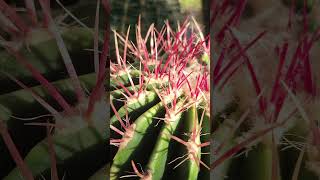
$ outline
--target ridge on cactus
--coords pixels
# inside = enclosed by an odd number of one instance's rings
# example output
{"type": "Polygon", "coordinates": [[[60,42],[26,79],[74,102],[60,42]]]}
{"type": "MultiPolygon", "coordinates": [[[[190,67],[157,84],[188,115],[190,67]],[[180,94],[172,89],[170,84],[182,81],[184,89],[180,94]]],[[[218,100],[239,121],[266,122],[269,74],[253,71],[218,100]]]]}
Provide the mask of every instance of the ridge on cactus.
{"type": "Polygon", "coordinates": [[[111,115],[110,130],[110,144],[116,146],[110,150],[113,159],[110,171],[110,179],[116,179],[130,177],[138,177],[142,179],[169,179],[173,178],[194,179],[209,178],[209,165],[210,158],[208,148],[210,144],[207,137],[209,132],[210,122],[210,82],[210,67],[208,59],[210,55],[210,44],[209,37],[203,35],[200,25],[192,18],[187,18],[182,24],[178,23],[177,31],[172,28],[167,20],[161,29],[156,29],[152,23],[146,34],[142,34],[140,18],[135,29],[135,40],[129,40],[130,26],[125,37],[114,31],[116,53],[116,59],[111,60],[110,73],[112,90],[110,94],[111,115]]]}

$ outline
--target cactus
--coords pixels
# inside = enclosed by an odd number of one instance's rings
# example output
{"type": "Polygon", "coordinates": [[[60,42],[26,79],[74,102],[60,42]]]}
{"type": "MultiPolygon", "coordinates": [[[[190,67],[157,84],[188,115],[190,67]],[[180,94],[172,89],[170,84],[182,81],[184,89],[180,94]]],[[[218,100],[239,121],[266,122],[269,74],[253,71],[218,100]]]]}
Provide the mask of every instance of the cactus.
{"type": "MultiPolygon", "coordinates": [[[[2,25],[0,31],[1,57],[1,71],[0,80],[2,85],[0,99],[1,108],[0,121],[1,146],[0,179],[37,179],[41,178],[52,179],[86,179],[98,177],[107,177],[107,128],[105,124],[108,117],[108,101],[104,89],[107,71],[106,66],[109,43],[107,30],[105,38],[100,35],[98,27],[92,28],[76,26],[71,27],[61,19],[61,11],[57,10],[51,11],[49,0],[31,1],[26,1],[26,12],[18,12],[3,0],[0,0],[0,21],[2,25]],[[93,47],[94,51],[87,51],[93,47]],[[100,47],[102,52],[98,53],[100,47]]],[[[102,13],[107,20],[110,12],[108,1],[103,0],[101,5],[106,13],[102,13]]]]}
{"type": "Polygon", "coordinates": [[[112,90],[110,94],[111,117],[110,124],[110,138],[112,163],[110,169],[110,179],[116,179],[128,177],[136,177],[142,179],[152,179],[156,180],[177,178],[182,179],[209,179],[209,141],[208,136],[210,124],[209,67],[210,47],[208,38],[203,35],[199,25],[195,20],[188,19],[178,26],[177,30],[172,29],[168,20],[162,28],[158,29],[152,24],[147,30],[143,30],[143,22],[139,19],[135,32],[135,41],[129,40],[130,28],[128,28],[126,35],[122,36],[115,30],[114,35],[116,51],[116,59],[111,62],[110,69],[110,83],[112,90]]]}
{"type": "Polygon", "coordinates": [[[319,28],[309,29],[310,17],[308,11],[311,1],[295,1],[299,4],[292,6],[286,6],[280,2],[269,7],[269,1],[258,1],[262,3],[259,8],[257,1],[236,1],[223,0],[225,1],[213,1],[211,5],[211,37],[213,70],[213,90],[211,95],[214,105],[212,110],[213,120],[211,143],[211,178],[216,180],[229,179],[262,180],[266,179],[279,180],[291,179],[296,180],[300,179],[307,180],[319,179],[318,152],[319,130],[317,123],[319,116],[316,110],[318,106],[318,91],[317,84],[318,74],[317,70],[318,66],[316,53],[319,49],[318,42],[320,37],[319,28]],[[256,16],[242,16],[242,12],[247,13],[245,7],[254,7],[265,10],[256,16]],[[308,2],[301,6],[301,2],[308,2]],[[305,13],[295,12],[301,10],[305,13]]]}

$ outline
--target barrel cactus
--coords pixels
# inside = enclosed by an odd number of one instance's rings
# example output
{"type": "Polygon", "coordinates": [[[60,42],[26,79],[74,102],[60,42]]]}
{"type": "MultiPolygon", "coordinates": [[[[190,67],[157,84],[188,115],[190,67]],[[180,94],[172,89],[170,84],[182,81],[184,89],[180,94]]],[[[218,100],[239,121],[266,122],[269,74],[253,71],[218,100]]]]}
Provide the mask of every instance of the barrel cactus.
{"type": "Polygon", "coordinates": [[[110,179],[116,179],[128,177],[136,177],[142,179],[152,179],[156,180],[177,178],[182,179],[209,179],[208,165],[210,160],[208,135],[210,127],[210,120],[209,71],[210,44],[208,38],[202,34],[202,30],[197,22],[190,18],[180,24],[175,31],[170,25],[169,21],[165,21],[165,25],[161,29],[157,29],[153,24],[146,30],[142,30],[143,21],[139,20],[135,30],[135,40],[129,40],[130,26],[124,36],[114,31],[116,58],[111,61],[110,70],[110,109],[111,118],[110,123],[110,138],[112,163],[110,169],[110,179]]]}
{"type": "MultiPolygon", "coordinates": [[[[50,0],[30,1],[25,1],[25,11],[19,11],[4,0],[0,0],[0,19],[1,25],[0,36],[1,51],[0,59],[1,63],[0,128],[1,139],[0,144],[0,178],[9,180],[24,179],[38,179],[42,178],[51,179],[106,179],[108,166],[107,157],[107,130],[106,121],[108,117],[108,104],[105,87],[105,83],[107,72],[107,60],[109,43],[108,38],[109,32],[99,33],[99,23],[103,24],[96,17],[95,28],[90,28],[82,24],[76,26],[64,22],[65,14],[72,15],[60,10],[50,11],[50,0]]],[[[107,19],[111,10],[107,0],[96,3],[97,8],[107,19]]],[[[77,25],[78,19],[73,19],[77,25]]]]}
{"type": "Polygon", "coordinates": [[[213,65],[213,88],[211,98],[213,105],[212,113],[213,119],[211,131],[211,178],[216,180],[229,179],[262,180],[299,179],[308,180],[319,179],[319,163],[318,159],[319,145],[319,132],[318,123],[319,115],[317,111],[319,99],[317,86],[319,75],[317,70],[319,66],[318,59],[320,33],[319,28],[309,28],[312,21],[312,10],[320,4],[315,1],[299,0],[284,4],[282,1],[253,1],[247,0],[233,1],[225,0],[211,2],[211,41],[213,65]]]}

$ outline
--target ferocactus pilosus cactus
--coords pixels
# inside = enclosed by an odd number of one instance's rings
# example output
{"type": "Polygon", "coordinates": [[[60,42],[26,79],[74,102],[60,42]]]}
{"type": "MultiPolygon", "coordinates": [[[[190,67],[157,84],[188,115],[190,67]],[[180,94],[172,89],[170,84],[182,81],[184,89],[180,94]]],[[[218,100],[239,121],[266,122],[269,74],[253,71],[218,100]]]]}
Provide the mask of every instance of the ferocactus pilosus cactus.
{"type": "MultiPolygon", "coordinates": [[[[1,179],[29,179],[49,178],[57,180],[65,178],[69,179],[94,178],[107,178],[107,130],[106,121],[108,117],[108,103],[104,86],[107,72],[107,59],[109,44],[107,31],[101,44],[98,27],[99,21],[97,17],[94,29],[86,27],[72,27],[65,25],[60,17],[55,19],[50,11],[50,0],[26,1],[26,12],[16,12],[16,9],[7,4],[4,0],[0,0],[1,43],[1,80],[15,82],[19,87],[3,87],[0,97],[1,111],[0,118],[1,150],[6,148],[10,152],[1,153],[1,158],[6,160],[10,153],[17,167],[11,167],[12,160],[8,165],[9,174],[1,169],[1,179]],[[76,65],[81,64],[82,58],[90,64],[80,71],[76,65]],[[93,53],[86,53],[94,58],[87,59],[83,52],[89,52],[88,48],[93,49],[93,53]],[[26,113],[33,117],[26,119],[26,113]],[[41,6],[41,10],[36,10],[37,5],[41,6]],[[100,55],[98,49],[103,46],[100,55]],[[31,132],[29,126],[34,126],[31,132]],[[46,132],[44,137],[41,130],[46,132]],[[24,112],[25,108],[31,112],[24,112]]],[[[102,5],[108,18],[110,11],[108,1],[102,0],[102,5]]],[[[96,6],[100,5],[100,0],[96,6]]]]}
{"type": "Polygon", "coordinates": [[[229,179],[261,180],[266,179],[278,180],[283,179],[319,179],[319,134],[318,121],[319,115],[316,110],[319,104],[317,82],[319,75],[316,70],[319,66],[316,60],[318,47],[317,43],[320,38],[320,29],[310,29],[310,20],[308,12],[309,1],[300,1],[300,7],[295,6],[287,7],[280,3],[269,7],[255,17],[245,17],[241,15],[247,5],[246,0],[236,1],[225,0],[212,2],[212,33],[211,39],[213,63],[213,94],[211,98],[216,106],[213,110],[213,120],[211,154],[211,177],[216,180],[229,179]],[[302,9],[303,13],[295,13],[298,8],[302,9]]]}
{"type": "Polygon", "coordinates": [[[210,103],[209,65],[210,47],[209,39],[203,35],[199,24],[194,20],[189,19],[178,25],[177,30],[172,29],[168,22],[159,30],[152,25],[148,29],[146,34],[142,36],[141,21],[136,27],[135,41],[129,39],[130,26],[125,37],[114,31],[116,52],[116,58],[110,65],[111,85],[113,89],[110,94],[110,103],[113,115],[110,122],[111,134],[110,144],[117,147],[111,150],[113,159],[110,171],[110,179],[117,179],[127,177],[137,177],[141,179],[151,179],[155,180],[176,178],[187,179],[195,179],[208,178],[209,148],[208,134],[210,125],[209,121],[210,115],[209,111],[210,103]]]}

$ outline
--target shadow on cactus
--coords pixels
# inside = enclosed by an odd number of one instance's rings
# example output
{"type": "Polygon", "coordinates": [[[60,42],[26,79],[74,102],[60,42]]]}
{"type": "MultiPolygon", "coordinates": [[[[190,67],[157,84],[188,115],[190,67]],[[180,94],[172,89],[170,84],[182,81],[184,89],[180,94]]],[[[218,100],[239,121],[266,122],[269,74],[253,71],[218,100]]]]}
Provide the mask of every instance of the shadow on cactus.
{"type": "Polygon", "coordinates": [[[140,19],[135,29],[135,40],[129,39],[130,27],[128,29],[126,35],[122,36],[114,31],[116,53],[116,59],[110,64],[111,87],[110,100],[111,110],[110,135],[111,153],[113,160],[110,169],[110,179],[115,179],[133,177],[143,179],[152,179],[156,180],[177,178],[182,179],[209,179],[209,141],[208,136],[210,125],[209,120],[210,116],[209,109],[210,105],[209,86],[209,66],[210,49],[209,38],[204,36],[199,25],[192,17],[179,24],[176,30],[172,29],[167,20],[164,26],[159,30],[152,24],[143,36],[140,19]]]}
{"type": "MultiPolygon", "coordinates": [[[[109,44],[108,30],[109,26],[106,22],[105,38],[101,38],[99,31],[99,18],[96,19],[94,29],[82,26],[71,26],[64,24],[64,20],[61,16],[53,17],[57,12],[51,13],[49,0],[30,1],[26,1],[26,11],[18,12],[4,1],[0,0],[1,43],[1,71],[0,80],[8,85],[3,87],[0,97],[0,133],[2,137],[0,144],[1,148],[0,164],[1,170],[1,179],[37,179],[41,178],[58,180],[59,179],[104,179],[108,177],[107,170],[108,166],[106,149],[108,137],[106,123],[109,116],[108,97],[106,95],[105,84],[107,72],[107,60],[109,44]],[[36,7],[41,7],[37,11],[36,7]]],[[[109,18],[110,8],[107,0],[103,0],[101,5],[99,0],[96,8],[103,6],[105,16],[109,18]]],[[[103,10],[97,11],[97,17],[103,10]]]]}

